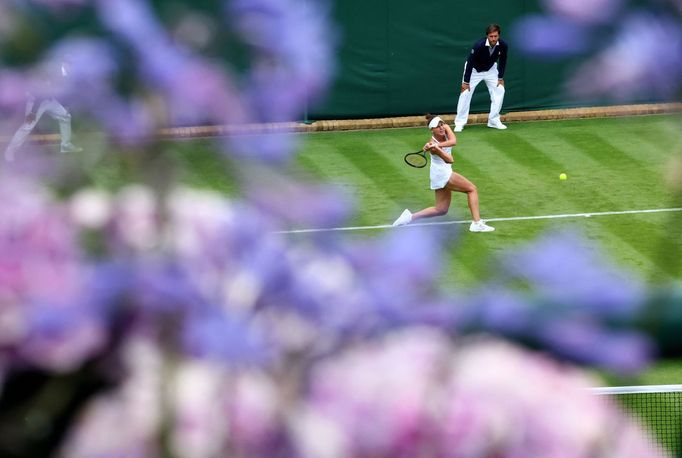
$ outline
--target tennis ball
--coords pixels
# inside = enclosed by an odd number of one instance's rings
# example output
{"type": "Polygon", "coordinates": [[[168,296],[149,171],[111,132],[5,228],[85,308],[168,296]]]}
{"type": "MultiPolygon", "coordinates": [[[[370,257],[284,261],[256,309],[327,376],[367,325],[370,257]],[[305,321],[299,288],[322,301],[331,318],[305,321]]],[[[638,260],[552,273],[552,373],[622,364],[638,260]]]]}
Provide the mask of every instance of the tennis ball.
{"type": "Polygon", "coordinates": [[[561,173],[559,176],[560,181],[561,180],[565,180],[567,179],[567,175],[565,173],[561,173]]]}

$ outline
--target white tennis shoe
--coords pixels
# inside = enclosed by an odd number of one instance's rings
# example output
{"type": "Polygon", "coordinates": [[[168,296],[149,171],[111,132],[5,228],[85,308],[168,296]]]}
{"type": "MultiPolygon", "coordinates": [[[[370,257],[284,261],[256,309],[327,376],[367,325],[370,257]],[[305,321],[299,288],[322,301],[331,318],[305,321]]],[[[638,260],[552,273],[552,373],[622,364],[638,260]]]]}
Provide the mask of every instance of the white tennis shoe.
{"type": "Polygon", "coordinates": [[[499,129],[502,130],[507,129],[507,126],[502,123],[503,122],[498,121],[496,122],[488,122],[487,126],[491,128],[499,129]]]}
{"type": "Polygon", "coordinates": [[[464,127],[463,126],[459,126],[455,125],[454,130],[454,132],[462,132],[464,127]]]}
{"type": "Polygon", "coordinates": [[[73,144],[69,142],[69,143],[62,144],[60,149],[61,153],[77,153],[83,151],[83,148],[80,147],[73,144]]]}
{"type": "Polygon", "coordinates": [[[491,232],[496,230],[492,227],[487,225],[484,220],[478,220],[480,221],[472,222],[469,229],[472,232],[491,232]]]}
{"type": "Polygon", "coordinates": [[[407,224],[411,222],[412,218],[412,214],[409,210],[405,209],[399,217],[393,222],[392,226],[402,226],[407,224]]]}

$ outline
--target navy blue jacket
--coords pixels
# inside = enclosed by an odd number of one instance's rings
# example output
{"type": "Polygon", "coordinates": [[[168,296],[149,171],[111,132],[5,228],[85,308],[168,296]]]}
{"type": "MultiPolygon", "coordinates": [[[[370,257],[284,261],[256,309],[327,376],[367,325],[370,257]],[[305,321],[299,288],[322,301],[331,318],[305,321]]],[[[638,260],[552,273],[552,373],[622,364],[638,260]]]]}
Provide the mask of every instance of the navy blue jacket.
{"type": "Polygon", "coordinates": [[[490,69],[496,61],[498,64],[498,78],[502,79],[504,74],[507,58],[508,46],[506,42],[500,39],[494,49],[492,56],[489,52],[489,47],[486,45],[487,37],[476,42],[471,49],[467,61],[463,81],[469,84],[473,68],[480,72],[484,72],[490,69]]]}

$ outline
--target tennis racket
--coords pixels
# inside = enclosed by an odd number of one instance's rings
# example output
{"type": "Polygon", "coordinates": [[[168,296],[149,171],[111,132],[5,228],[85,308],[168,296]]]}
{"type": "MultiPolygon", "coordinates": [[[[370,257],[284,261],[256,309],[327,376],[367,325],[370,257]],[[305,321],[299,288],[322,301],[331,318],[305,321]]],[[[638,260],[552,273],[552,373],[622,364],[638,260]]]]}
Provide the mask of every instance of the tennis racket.
{"type": "Polygon", "coordinates": [[[409,166],[417,168],[423,168],[427,163],[426,151],[421,150],[420,151],[414,152],[409,153],[404,156],[405,161],[409,166]]]}

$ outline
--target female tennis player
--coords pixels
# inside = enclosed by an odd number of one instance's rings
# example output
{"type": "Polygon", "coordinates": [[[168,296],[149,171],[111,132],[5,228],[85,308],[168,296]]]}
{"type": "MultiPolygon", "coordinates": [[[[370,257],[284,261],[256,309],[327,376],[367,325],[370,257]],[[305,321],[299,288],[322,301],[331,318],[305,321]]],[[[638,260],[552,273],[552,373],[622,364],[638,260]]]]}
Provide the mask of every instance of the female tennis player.
{"type": "Polygon", "coordinates": [[[431,154],[430,178],[430,186],[435,192],[435,206],[426,208],[413,214],[407,208],[393,224],[393,226],[402,226],[418,219],[446,215],[449,209],[453,192],[459,192],[466,193],[469,207],[473,220],[469,228],[470,232],[490,232],[496,230],[480,219],[479,208],[479,200],[476,186],[465,177],[453,171],[451,165],[454,161],[451,152],[452,147],[456,145],[456,138],[451,128],[441,118],[427,115],[428,127],[432,133],[431,140],[425,144],[424,149],[431,154]]]}

